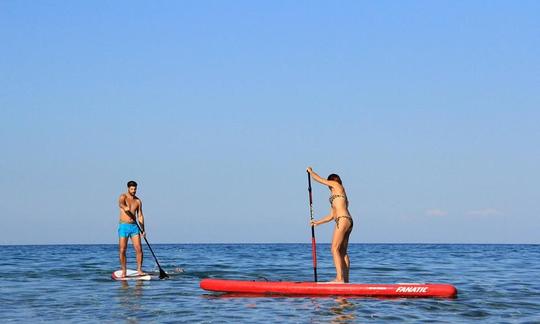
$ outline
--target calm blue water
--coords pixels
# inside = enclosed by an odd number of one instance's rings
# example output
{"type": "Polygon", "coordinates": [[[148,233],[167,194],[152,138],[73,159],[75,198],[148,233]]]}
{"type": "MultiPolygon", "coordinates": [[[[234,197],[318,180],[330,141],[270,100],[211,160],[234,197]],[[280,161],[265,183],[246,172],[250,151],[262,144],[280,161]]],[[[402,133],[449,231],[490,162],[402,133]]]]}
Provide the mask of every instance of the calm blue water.
{"type": "MultiPolygon", "coordinates": [[[[201,322],[205,323],[250,322],[332,323],[405,321],[410,322],[473,322],[540,323],[540,245],[469,245],[353,244],[349,248],[352,263],[351,282],[364,283],[427,282],[453,283],[458,289],[458,299],[394,299],[356,298],[224,297],[202,291],[198,286],[200,278],[259,279],[297,281],[312,281],[311,244],[173,244],[152,246],[162,266],[171,276],[169,280],[138,282],[117,282],[110,279],[111,272],[118,268],[117,246],[110,245],[1,246],[0,319],[4,322],[62,321],[67,322],[201,322]]],[[[333,279],[334,271],[328,245],[319,244],[318,248],[320,281],[333,279]]],[[[158,271],[150,254],[146,249],[145,270],[158,271]]],[[[128,256],[129,267],[134,269],[134,253],[130,245],[128,256]]]]}

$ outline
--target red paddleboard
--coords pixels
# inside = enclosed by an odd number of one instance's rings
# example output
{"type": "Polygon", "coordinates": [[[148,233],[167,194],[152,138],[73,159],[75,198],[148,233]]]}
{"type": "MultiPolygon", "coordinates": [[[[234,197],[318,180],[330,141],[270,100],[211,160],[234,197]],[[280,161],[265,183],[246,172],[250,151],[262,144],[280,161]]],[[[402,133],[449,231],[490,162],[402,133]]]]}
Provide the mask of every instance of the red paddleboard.
{"type": "Polygon", "coordinates": [[[248,281],[213,279],[203,279],[200,283],[201,288],[209,291],[229,293],[257,294],[268,295],[266,294],[286,295],[315,296],[364,296],[387,297],[441,297],[446,298],[457,296],[457,289],[453,286],[448,284],[432,283],[409,283],[387,284],[346,284],[314,282],[280,282],[258,281],[248,281]]]}

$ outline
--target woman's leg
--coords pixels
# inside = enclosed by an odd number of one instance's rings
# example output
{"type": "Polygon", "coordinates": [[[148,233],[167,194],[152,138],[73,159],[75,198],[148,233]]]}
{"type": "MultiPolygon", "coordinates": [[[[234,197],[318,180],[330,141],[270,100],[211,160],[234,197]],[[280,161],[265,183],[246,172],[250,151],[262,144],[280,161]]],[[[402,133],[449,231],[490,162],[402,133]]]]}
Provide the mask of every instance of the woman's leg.
{"type": "Polygon", "coordinates": [[[352,230],[352,226],[351,226],[346,233],[342,244],[342,249],[341,253],[344,257],[343,256],[344,261],[344,265],[343,274],[345,283],[349,283],[349,279],[350,261],[347,251],[348,249],[349,237],[352,230]]]}
{"type": "Polygon", "coordinates": [[[346,255],[342,254],[343,249],[342,249],[344,241],[351,225],[348,221],[340,221],[339,226],[336,225],[333,236],[331,249],[336,270],[336,277],[334,281],[339,282],[345,282],[344,271],[346,266],[345,261],[345,256],[346,255]]]}

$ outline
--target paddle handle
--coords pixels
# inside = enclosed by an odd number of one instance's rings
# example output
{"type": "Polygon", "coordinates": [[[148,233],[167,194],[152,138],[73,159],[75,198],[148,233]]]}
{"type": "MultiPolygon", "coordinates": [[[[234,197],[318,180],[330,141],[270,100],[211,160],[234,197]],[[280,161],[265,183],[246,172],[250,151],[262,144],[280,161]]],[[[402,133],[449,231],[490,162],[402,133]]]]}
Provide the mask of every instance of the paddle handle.
{"type": "MultiPolygon", "coordinates": [[[[313,263],[314,277],[314,281],[317,282],[318,281],[317,274],[317,262],[316,243],[314,225],[311,226],[312,244],[312,255],[313,263]]],[[[310,220],[313,220],[313,205],[312,192],[311,181],[311,177],[309,172],[307,172],[308,180],[309,205],[310,209],[310,220]]]]}

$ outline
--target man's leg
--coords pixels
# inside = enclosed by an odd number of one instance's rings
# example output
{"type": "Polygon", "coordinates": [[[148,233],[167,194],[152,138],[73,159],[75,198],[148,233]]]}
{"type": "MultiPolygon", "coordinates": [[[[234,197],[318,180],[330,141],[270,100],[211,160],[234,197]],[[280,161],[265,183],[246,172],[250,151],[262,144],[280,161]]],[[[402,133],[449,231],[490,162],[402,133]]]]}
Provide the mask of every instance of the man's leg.
{"type": "Polygon", "coordinates": [[[126,251],[127,247],[128,239],[127,237],[120,237],[119,240],[119,254],[120,264],[122,272],[122,277],[126,277],[126,251]]]}
{"type": "Polygon", "coordinates": [[[137,267],[138,274],[141,275],[145,273],[142,271],[143,255],[143,254],[141,242],[141,238],[140,235],[135,235],[133,236],[132,237],[132,242],[136,253],[137,267]]]}

